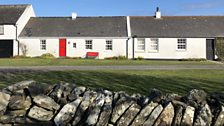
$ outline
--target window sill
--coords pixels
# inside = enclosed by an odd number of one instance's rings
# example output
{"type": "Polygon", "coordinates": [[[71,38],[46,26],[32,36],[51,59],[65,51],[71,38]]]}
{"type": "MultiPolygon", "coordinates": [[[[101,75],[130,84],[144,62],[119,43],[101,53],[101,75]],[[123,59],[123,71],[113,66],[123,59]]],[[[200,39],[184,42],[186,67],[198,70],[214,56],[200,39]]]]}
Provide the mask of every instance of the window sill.
{"type": "Polygon", "coordinates": [[[178,49],[175,51],[180,52],[186,52],[188,50],[184,49],[178,49]]]}
{"type": "Polygon", "coordinates": [[[159,53],[159,51],[148,51],[148,53],[159,53]]]}
{"type": "Polygon", "coordinates": [[[136,50],[135,53],[145,53],[145,51],[140,50],[136,50]]]}

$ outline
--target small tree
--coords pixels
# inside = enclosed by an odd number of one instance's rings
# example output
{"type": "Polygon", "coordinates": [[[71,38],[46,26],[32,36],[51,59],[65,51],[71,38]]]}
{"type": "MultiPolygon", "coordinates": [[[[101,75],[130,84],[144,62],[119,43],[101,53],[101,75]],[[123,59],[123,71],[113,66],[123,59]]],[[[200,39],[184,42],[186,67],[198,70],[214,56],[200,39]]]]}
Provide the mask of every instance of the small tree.
{"type": "Polygon", "coordinates": [[[26,56],[28,51],[27,45],[26,45],[22,43],[20,43],[19,46],[23,56],[26,56]]]}

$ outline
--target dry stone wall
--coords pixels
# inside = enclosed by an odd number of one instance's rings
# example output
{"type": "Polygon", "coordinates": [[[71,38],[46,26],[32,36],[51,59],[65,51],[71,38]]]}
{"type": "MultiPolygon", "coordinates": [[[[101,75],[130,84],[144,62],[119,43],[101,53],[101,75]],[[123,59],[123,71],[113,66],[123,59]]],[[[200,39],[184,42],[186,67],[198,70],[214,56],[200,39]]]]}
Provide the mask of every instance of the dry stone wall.
{"type": "Polygon", "coordinates": [[[88,88],[75,85],[76,84],[58,84],[50,86],[45,84],[36,83],[35,81],[24,81],[0,90],[0,126],[7,126],[30,125],[45,126],[81,126],[83,125],[96,126],[157,126],[161,125],[164,126],[168,125],[177,126],[200,126],[208,126],[212,125],[217,126],[224,126],[224,93],[218,93],[210,95],[201,90],[194,89],[184,96],[180,96],[176,94],[163,94],[161,91],[154,89],[150,91],[148,96],[145,96],[138,94],[129,95],[124,92],[113,92],[101,89],[97,90],[92,90],[88,88]]]}

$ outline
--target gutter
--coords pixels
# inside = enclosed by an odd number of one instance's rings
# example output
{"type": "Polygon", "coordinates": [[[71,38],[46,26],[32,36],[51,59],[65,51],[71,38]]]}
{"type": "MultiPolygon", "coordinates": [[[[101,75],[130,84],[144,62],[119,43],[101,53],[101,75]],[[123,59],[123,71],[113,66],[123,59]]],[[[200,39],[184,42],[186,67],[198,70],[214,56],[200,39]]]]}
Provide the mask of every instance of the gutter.
{"type": "Polygon", "coordinates": [[[138,36],[134,35],[132,36],[133,44],[133,53],[132,51],[133,55],[133,60],[135,57],[135,38],[138,36]]]}
{"type": "Polygon", "coordinates": [[[16,24],[14,24],[14,25],[16,29],[16,40],[18,44],[18,51],[17,49],[18,53],[17,55],[19,56],[20,52],[19,54],[19,43],[20,45],[18,38],[18,28],[16,24]]]}

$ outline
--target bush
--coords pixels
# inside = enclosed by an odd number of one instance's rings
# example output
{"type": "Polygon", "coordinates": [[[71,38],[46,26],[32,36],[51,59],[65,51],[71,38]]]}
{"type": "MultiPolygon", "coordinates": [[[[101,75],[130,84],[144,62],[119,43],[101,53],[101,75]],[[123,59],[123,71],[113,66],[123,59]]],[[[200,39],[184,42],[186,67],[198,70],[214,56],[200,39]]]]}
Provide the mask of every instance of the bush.
{"type": "Polygon", "coordinates": [[[51,58],[55,58],[54,55],[53,55],[50,53],[46,53],[44,54],[43,54],[39,57],[42,58],[47,58],[45,59],[51,58]]]}
{"type": "Polygon", "coordinates": [[[124,56],[115,56],[111,57],[107,57],[103,59],[110,60],[124,60],[128,59],[124,56]]]}

